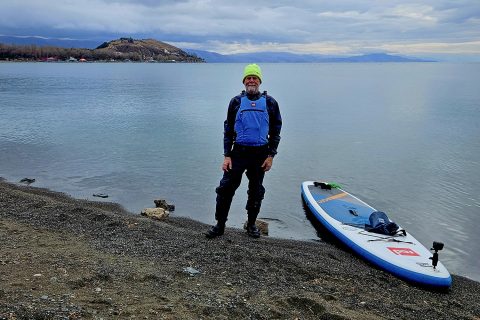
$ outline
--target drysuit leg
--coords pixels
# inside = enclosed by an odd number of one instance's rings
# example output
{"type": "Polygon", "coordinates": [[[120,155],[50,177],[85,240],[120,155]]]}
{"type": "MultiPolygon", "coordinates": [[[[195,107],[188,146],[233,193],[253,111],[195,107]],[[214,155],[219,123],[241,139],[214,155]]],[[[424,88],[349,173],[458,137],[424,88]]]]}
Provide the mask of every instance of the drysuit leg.
{"type": "Polygon", "coordinates": [[[244,162],[239,158],[233,158],[232,161],[232,168],[228,171],[224,172],[223,178],[221,180],[219,185],[216,189],[217,196],[216,199],[216,207],[215,218],[219,223],[224,224],[227,220],[228,215],[233,197],[237,189],[240,185],[243,173],[245,171],[244,162]]]}
{"type": "Polygon", "coordinates": [[[263,198],[264,200],[265,189],[263,186],[263,181],[265,173],[259,162],[255,161],[255,163],[246,170],[246,175],[249,180],[248,189],[248,197],[246,207],[248,218],[248,224],[254,224],[258,215],[260,211],[263,198]]]}

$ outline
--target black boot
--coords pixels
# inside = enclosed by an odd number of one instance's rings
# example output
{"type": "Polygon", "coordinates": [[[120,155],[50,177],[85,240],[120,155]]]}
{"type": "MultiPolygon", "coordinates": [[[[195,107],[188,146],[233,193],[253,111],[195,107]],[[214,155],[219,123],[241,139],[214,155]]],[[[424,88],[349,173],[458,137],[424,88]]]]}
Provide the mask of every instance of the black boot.
{"type": "Polygon", "coordinates": [[[255,223],[251,224],[247,224],[247,228],[246,228],[248,236],[255,238],[259,238],[260,236],[260,232],[255,223]]]}
{"type": "Polygon", "coordinates": [[[225,226],[225,224],[221,223],[217,223],[217,224],[207,231],[207,233],[205,234],[207,238],[214,238],[220,236],[224,234],[225,226]]]}

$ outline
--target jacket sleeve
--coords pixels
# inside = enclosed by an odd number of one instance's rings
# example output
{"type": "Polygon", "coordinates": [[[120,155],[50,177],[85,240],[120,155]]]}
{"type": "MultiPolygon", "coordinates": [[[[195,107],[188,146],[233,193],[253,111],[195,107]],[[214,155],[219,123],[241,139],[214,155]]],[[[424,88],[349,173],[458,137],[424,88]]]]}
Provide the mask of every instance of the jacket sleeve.
{"type": "Polygon", "coordinates": [[[278,103],[273,97],[269,96],[268,95],[267,104],[269,115],[269,155],[273,157],[277,154],[277,150],[280,140],[280,134],[282,126],[282,120],[278,103]]]}
{"type": "Polygon", "coordinates": [[[229,104],[227,114],[227,118],[224,122],[224,156],[230,156],[232,149],[233,144],[235,140],[235,134],[234,129],[236,114],[238,110],[240,103],[239,96],[232,98],[229,104]]]}

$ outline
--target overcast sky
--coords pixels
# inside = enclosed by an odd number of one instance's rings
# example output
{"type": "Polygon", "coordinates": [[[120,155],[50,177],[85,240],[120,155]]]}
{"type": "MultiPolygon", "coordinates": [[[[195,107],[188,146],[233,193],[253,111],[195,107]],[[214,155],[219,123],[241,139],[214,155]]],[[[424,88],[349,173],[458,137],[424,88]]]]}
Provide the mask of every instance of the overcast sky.
{"type": "Polygon", "coordinates": [[[243,1],[197,0],[172,1],[136,0],[0,0],[0,34],[7,35],[86,39],[105,41],[124,36],[139,38],[153,38],[184,48],[200,49],[222,53],[233,53],[263,51],[287,51],[297,53],[340,54],[351,54],[371,52],[385,52],[410,55],[447,54],[480,56],[480,0],[432,0],[426,1],[404,0],[328,0],[274,1],[252,0],[243,1]]]}

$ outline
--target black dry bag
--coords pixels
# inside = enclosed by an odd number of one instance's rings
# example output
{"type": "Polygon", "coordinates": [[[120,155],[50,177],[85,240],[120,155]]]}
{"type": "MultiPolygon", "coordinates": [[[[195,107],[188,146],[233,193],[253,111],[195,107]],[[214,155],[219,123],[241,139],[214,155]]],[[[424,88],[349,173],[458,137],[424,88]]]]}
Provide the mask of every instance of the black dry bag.
{"type": "Polygon", "coordinates": [[[391,221],[384,212],[378,211],[374,211],[369,217],[370,226],[366,226],[367,231],[381,234],[390,235],[395,235],[399,229],[399,227],[396,223],[391,221]]]}

